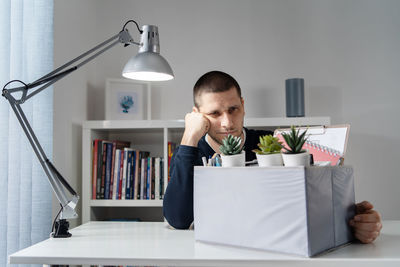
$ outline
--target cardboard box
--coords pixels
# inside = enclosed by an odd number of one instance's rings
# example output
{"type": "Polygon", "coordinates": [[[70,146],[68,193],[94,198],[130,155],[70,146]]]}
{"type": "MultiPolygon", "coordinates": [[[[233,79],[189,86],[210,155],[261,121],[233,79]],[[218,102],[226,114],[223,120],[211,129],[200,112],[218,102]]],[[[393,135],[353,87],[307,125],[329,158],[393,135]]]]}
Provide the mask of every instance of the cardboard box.
{"type": "Polygon", "coordinates": [[[353,236],[348,221],[355,215],[355,206],[353,169],[349,167],[330,166],[326,167],[232,167],[228,168],[214,167],[196,167],[194,169],[194,215],[195,239],[201,241],[253,248],[307,256],[312,256],[347,243],[353,240],[353,236]]]}

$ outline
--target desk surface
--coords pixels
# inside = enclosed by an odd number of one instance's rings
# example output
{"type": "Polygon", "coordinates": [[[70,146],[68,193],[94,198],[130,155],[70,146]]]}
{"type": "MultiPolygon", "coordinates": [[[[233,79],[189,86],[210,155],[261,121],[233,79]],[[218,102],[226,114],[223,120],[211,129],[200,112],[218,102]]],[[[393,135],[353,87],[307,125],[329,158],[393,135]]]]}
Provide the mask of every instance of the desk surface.
{"type": "Polygon", "coordinates": [[[8,258],[11,264],[58,264],[121,265],[172,266],[281,266],[288,264],[296,266],[350,266],[354,267],[356,263],[361,263],[365,266],[400,266],[400,221],[384,221],[381,236],[372,244],[365,245],[361,244],[352,244],[314,258],[307,258],[277,253],[219,245],[208,244],[194,241],[194,232],[190,230],[171,230],[163,223],[141,222],[90,222],[71,230],[73,237],[65,239],[58,239],[50,238],[13,254],[8,258]]]}

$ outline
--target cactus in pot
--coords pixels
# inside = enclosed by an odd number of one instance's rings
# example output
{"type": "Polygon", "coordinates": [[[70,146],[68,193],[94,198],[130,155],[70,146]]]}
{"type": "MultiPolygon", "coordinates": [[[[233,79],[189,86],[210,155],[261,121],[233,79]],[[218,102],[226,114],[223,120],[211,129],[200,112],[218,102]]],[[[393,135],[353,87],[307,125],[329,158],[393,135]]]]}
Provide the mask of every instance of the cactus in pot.
{"type": "Polygon", "coordinates": [[[242,143],[242,139],[238,136],[229,135],[222,140],[222,144],[219,149],[220,149],[222,162],[222,166],[225,167],[241,166],[245,166],[245,154],[241,145],[242,143]]]}
{"type": "Polygon", "coordinates": [[[235,155],[241,153],[243,149],[241,146],[242,139],[240,137],[231,135],[229,135],[222,140],[222,145],[220,146],[220,150],[223,155],[235,155]]]}
{"type": "Polygon", "coordinates": [[[297,129],[292,125],[289,133],[282,132],[282,136],[285,141],[288,148],[284,147],[284,148],[287,152],[284,153],[293,154],[297,154],[305,152],[302,148],[307,139],[307,138],[306,134],[307,130],[300,134],[300,129],[297,129]]]}
{"type": "Polygon", "coordinates": [[[290,131],[285,133],[284,131],[281,136],[284,138],[287,147],[283,147],[287,152],[282,153],[283,161],[285,166],[308,166],[310,159],[308,151],[307,151],[302,148],[307,139],[306,132],[308,131],[306,130],[300,134],[300,129],[296,129],[292,124],[290,131]]]}
{"type": "Polygon", "coordinates": [[[255,152],[255,153],[263,155],[280,153],[282,148],[282,142],[280,142],[278,138],[271,135],[265,135],[259,137],[259,141],[258,145],[259,149],[255,149],[251,151],[255,152]]]}
{"type": "Polygon", "coordinates": [[[260,141],[258,144],[258,148],[260,149],[257,149],[251,150],[256,153],[257,160],[260,167],[273,166],[282,166],[283,164],[281,153],[280,153],[283,146],[282,147],[282,142],[280,142],[278,138],[271,135],[266,135],[258,137],[260,141]]]}

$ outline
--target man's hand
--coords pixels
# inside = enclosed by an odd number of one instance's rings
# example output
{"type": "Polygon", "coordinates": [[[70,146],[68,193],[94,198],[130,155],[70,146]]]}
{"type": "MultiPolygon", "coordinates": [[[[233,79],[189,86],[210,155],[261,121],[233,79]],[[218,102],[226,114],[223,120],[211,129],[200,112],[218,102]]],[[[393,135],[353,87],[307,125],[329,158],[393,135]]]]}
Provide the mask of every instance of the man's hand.
{"type": "Polygon", "coordinates": [[[198,147],[197,146],[198,142],[201,138],[201,137],[207,133],[210,127],[210,122],[202,113],[194,111],[185,115],[185,130],[182,138],[181,145],[185,145],[198,147]]]}
{"type": "Polygon", "coordinates": [[[363,202],[356,204],[356,214],[352,220],[348,223],[353,227],[355,236],[358,239],[363,243],[370,243],[374,241],[379,235],[382,228],[381,217],[379,213],[373,209],[373,205],[367,201],[363,201],[363,202]]]}

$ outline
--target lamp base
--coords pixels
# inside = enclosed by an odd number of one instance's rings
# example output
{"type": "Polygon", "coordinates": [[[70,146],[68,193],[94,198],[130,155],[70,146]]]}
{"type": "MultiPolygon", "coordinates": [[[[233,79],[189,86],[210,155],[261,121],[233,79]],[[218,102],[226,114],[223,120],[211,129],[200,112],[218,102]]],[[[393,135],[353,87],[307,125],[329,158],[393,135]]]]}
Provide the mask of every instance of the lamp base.
{"type": "Polygon", "coordinates": [[[53,234],[52,233],[52,237],[57,238],[67,238],[72,236],[72,234],[68,232],[69,226],[69,222],[65,219],[61,219],[55,222],[55,230],[53,234]]]}

